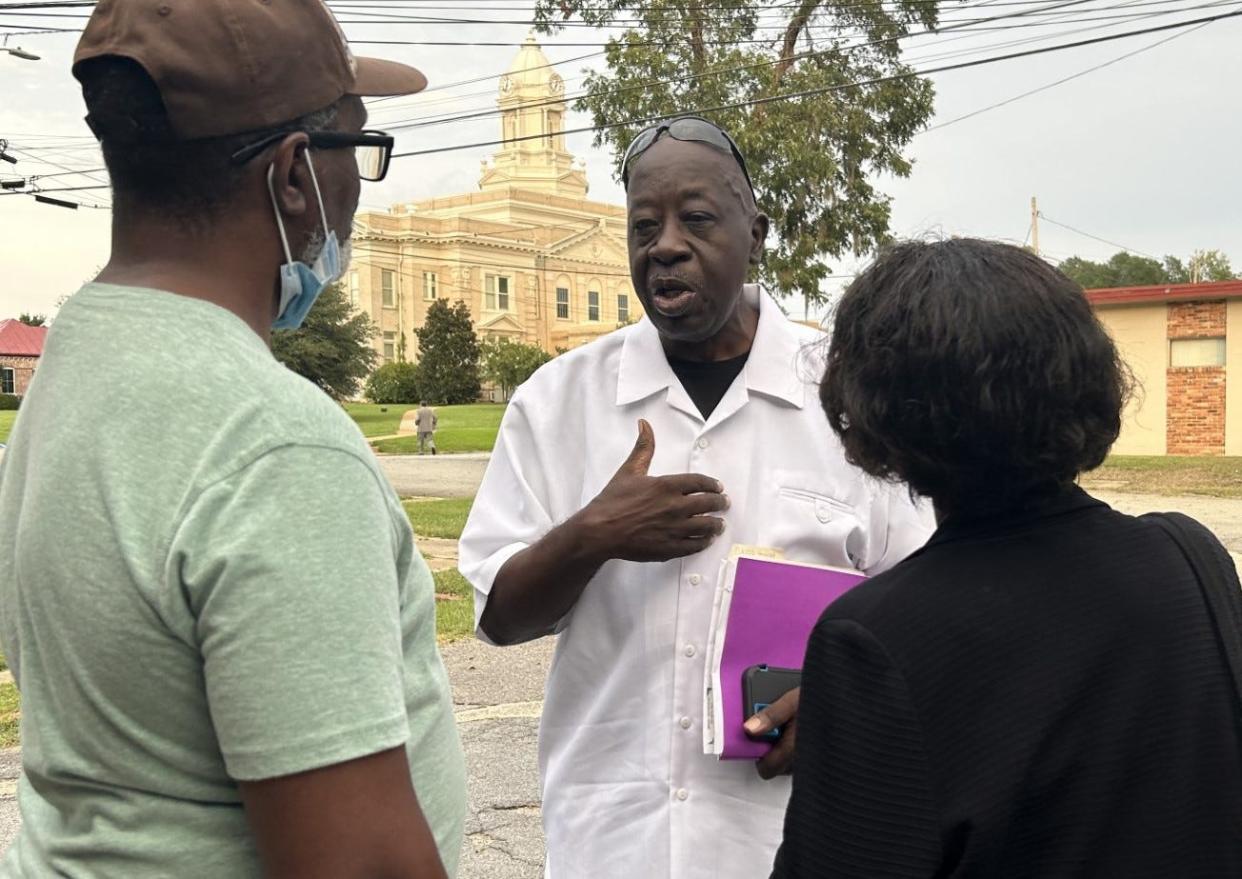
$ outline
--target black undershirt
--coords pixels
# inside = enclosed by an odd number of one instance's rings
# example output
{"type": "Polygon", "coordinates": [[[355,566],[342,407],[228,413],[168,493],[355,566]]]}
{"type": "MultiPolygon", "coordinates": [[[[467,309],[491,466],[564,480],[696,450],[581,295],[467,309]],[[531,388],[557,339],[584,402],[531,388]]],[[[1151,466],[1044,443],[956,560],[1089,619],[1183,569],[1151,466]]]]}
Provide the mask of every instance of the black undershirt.
{"type": "Polygon", "coordinates": [[[748,352],[742,356],[727,360],[708,362],[690,361],[668,358],[669,365],[704,418],[708,420],[734,381],[744,368],[749,356],[748,352]]]}

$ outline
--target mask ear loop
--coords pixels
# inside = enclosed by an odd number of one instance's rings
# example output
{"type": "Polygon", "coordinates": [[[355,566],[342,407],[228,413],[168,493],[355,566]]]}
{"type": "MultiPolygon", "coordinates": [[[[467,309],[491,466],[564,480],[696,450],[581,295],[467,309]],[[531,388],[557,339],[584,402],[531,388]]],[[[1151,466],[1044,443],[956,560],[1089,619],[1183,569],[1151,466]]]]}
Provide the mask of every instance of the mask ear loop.
{"type": "Polygon", "coordinates": [[[331,230],[329,226],[323,201],[315,170],[308,149],[306,153],[306,158],[308,167],[319,204],[324,229],[325,239],[330,234],[331,230]]]}
{"type": "Polygon", "coordinates": [[[286,263],[288,264],[293,262],[292,254],[290,249],[284,224],[274,193],[274,164],[269,166],[267,177],[267,181],[272,202],[280,235],[286,257],[286,263]]]}

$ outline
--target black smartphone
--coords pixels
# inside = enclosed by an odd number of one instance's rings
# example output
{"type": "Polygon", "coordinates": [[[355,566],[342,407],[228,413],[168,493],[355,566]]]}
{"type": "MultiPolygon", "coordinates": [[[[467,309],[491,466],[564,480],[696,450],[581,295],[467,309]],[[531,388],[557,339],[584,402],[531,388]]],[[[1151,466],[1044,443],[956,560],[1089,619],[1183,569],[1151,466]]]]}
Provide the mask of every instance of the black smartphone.
{"type": "MultiPolygon", "coordinates": [[[[801,686],[801,670],[772,667],[765,664],[752,665],[745,670],[742,677],[743,703],[747,719],[774,702],[791,690],[801,686]]],[[[754,737],[761,740],[775,741],[780,737],[782,729],[778,728],[754,737]]]]}

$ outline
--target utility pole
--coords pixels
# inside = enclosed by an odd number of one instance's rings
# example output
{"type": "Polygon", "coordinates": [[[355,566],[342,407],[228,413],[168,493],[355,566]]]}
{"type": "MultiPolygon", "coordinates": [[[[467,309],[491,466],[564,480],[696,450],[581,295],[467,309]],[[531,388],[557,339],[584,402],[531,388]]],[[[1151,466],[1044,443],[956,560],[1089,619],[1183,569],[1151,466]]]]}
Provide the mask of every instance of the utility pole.
{"type": "Polygon", "coordinates": [[[1037,256],[1040,256],[1039,228],[1039,213],[1036,196],[1032,196],[1031,201],[1031,245],[1033,253],[1037,256]]]}

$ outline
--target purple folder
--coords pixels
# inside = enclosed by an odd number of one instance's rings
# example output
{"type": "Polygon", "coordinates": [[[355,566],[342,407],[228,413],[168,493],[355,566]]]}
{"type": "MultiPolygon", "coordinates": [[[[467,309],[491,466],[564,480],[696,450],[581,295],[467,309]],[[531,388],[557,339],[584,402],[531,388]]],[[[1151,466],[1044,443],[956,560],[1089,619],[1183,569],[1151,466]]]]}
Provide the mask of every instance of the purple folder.
{"type": "Polygon", "coordinates": [[[720,677],[714,684],[718,686],[723,710],[723,728],[715,732],[724,739],[720,759],[759,759],[769,751],[772,744],[749,739],[742,725],[749,715],[742,703],[742,678],[746,668],[759,664],[787,668],[802,668],[809,636],[823,611],[836,599],[867,578],[862,573],[744,557],[737,559],[721,654],[720,677]]]}

